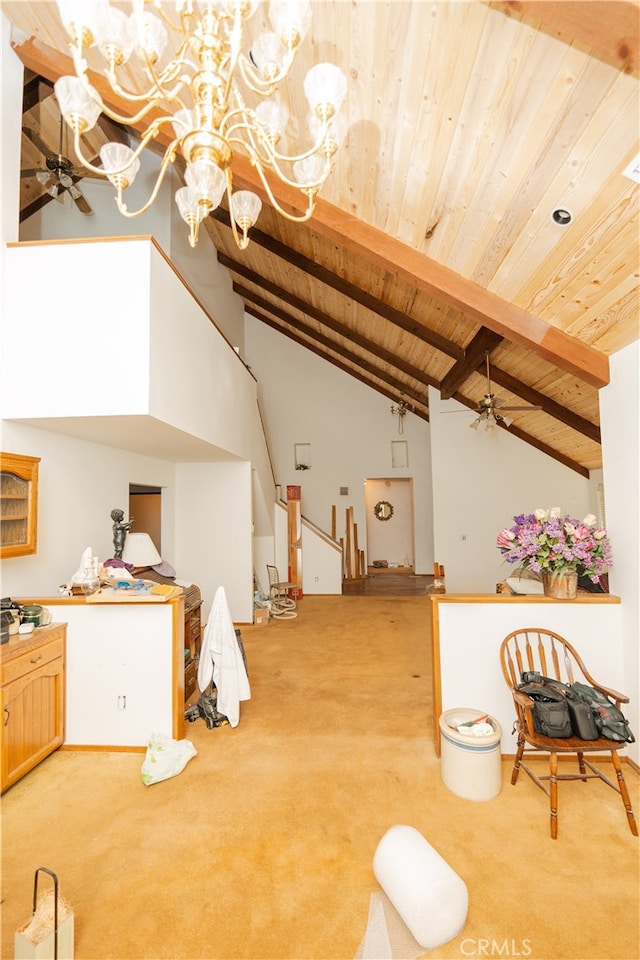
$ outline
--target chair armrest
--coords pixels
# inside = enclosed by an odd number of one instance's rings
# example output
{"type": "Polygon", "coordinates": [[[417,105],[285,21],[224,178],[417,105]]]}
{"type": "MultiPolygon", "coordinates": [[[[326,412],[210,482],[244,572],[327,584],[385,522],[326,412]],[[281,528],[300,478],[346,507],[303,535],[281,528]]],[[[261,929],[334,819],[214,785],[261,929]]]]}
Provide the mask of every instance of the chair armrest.
{"type": "Polygon", "coordinates": [[[596,689],[610,698],[619,706],[620,703],[629,703],[629,698],[628,696],[618,692],[611,688],[607,688],[594,682],[592,685],[596,689]]]}
{"type": "Polygon", "coordinates": [[[620,703],[629,703],[629,697],[611,688],[606,687],[594,680],[583,665],[585,664],[580,664],[583,673],[589,684],[590,684],[596,689],[610,698],[619,706],[620,703]]]}
{"type": "Polygon", "coordinates": [[[512,693],[517,715],[520,720],[524,711],[524,721],[527,731],[532,732],[535,730],[533,716],[533,710],[534,702],[531,698],[517,690],[512,688],[512,693]]]}
{"type": "Polygon", "coordinates": [[[512,692],[514,700],[526,709],[533,707],[533,702],[531,698],[525,694],[515,689],[512,689],[512,692]]]}

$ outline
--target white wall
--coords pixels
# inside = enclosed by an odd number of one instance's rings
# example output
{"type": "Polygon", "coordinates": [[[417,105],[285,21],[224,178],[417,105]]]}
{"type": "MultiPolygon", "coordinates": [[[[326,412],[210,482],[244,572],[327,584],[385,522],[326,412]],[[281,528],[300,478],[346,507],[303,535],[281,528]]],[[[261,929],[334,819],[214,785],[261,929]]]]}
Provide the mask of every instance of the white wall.
{"type": "Polygon", "coordinates": [[[332,505],[337,507],[337,539],[345,536],[345,509],[352,505],[359,534],[359,548],[365,550],[366,526],[365,479],[369,477],[413,477],[415,538],[415,568],[417,573],[431,572],[433,563],[432,540],[432,506],[429,425],[410,413],[405,417],[403,439],[407,441],[409,450],[409,467],[396,469],[391,462],[391,441],[399,439],[396,417],[391,416],[390,401],[247,314],[245,322],[246,360],[259,382],[260,399],[276,482],[282,485],[283,496],[288,483],[302,486],[302,514],[321,529],[330,533],[332,505]],[[295,471],[294,443],[311,443],[311,470],[295,471]],[[340,487],[349,487],[349,496],[340,496],[340,487]]]}
{"type": "MultiPolygon", "coordinates": [[[[610,590],[622,598],[622,618],[624,681],[623,691],[630,696],[630,704],[624,708],[637,742],[629,747],[629,755],[640,764],[640,664],[638,639],[640,635],[640,470],[639,466],[640,420],[640,343],[636,342],[610,357],[611,383],[600,391],[606,519],[614,554],[614,563],[610,575],[610,590]]],[[[603,635],[602,641],[605,645],[608,639],[603,635]]]]}
{"type": "Polygon", "coordinates": [[[199,585],[203,595],[203,618],[207,619],[217,588],[222,585],[233,617],[236,621],[251,622],[253,617],[253,571],[251,517],[247,509],[251,494],[251,467],[247,462],[179,464],[176,468],[177,485],[176,504],[176,554],[180,567],[187,579],[192,579],[199,585]]]}
{"type": "Polygon", "coordinates": [[[192,250],[188,242],[188,229],[173,202],[171,213],[171,236],[169,252],[172,262],[176,264],[180,274],[232,345],[238,348],[240,355],[244,356],[244,307],[240,298],[232,289],[233,280],[227,270],[219,265],[215,248],[206,230],[206,221],[201,225],[198,243],[192,250]]]}
{"type": "Polygon", "coordinates": [[[514,515],[533,511],[539,507],[559,506],[570,515],[580,518],[590,512],[596,513],[593,488],[588,480],[500,429],[492,436],[468,429],[473,417],[472,411],[445,414],[444,410],[466,410],[454,400],[441,401],[439,391],[429,388],[429,400],[433,464],[435,550],[437,560],[445,566],[447,592],[495,593],[496,583],[513,572],[513,566],[504,563],[495,544],[500,529],[512,525],[514,515]]]}

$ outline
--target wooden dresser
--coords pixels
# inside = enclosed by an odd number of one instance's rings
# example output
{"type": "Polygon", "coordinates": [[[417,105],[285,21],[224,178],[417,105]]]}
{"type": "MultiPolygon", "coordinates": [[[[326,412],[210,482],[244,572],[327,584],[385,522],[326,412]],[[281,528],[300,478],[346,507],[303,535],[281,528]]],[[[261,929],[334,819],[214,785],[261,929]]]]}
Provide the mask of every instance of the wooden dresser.
{"type": "Polygon", "coordinates": [[[1,648],[2,730],[1,792],[5,791],[63,743],[65,731],[65,685],[66,623],[55,623],[45,627],[37,628],[32,634],[12,636],[1,648]]]}
{"type": "MultiPolygon", "coordinates": [[[[198,586],[191,583],[188,587],[183,587],[184,597],[184,651],[185,655],[184,674],[184,694],[185,706],[198,697],[197,677],[198,665],[201,648],[203,627],[202,620],[202,599],[201,592],[198,586]]],[[[162,584],[175,585],[175,580],[158,575],[153,569],[143,571],[142,577],[162,584]]]]}

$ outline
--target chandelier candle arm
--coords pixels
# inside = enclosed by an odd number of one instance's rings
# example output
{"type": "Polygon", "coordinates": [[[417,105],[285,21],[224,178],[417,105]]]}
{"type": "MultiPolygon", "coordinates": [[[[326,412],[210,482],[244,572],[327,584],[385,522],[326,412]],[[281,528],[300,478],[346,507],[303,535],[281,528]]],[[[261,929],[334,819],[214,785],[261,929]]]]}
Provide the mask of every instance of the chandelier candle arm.
{"type": "Polygon", "coordinates": [[[200,222],[227,196],[234,238],[240,250],[248,246],[248,232],[258,218],[262,203],[254,191],[233,191],[233,168],[236,152],[247,155],[275,211],[289,220],[304,221],[313,216],[316,195],[332,171],[334,157],[346,135],[348,124],[340,109],[347,93],[347,79],[336,65],[321,62],[310,69],[303,84],[311,113],[308,124],[312,142],[289,154],[277,149],[284,140],[288,109],[274,97],[280,83],[288,77],[297,51],[311,25],[312,6],[309,0],[271,0],[267,7],[271,29],[255,37],[249,49],[244,26],[262,4],[262,0],[143,0],[133,0],[127,16],[124,2],[113,8],[108,0],[56,0],[60,17],[68,34],[75,75],[56,82],[56,92],[64,118],[74,132],[74,149],[84,167],[114,183],[119,211],[129,218],[145,212],[156,199],[167,170],[180,153],[185,161],[185,187],[174,195],[180,214],[189,227],[189,243],[196,246],[200,222]],[[113,156],[106,151],[100,168],[83,157],[81,136],[95,125],[102,111],[117,122],[141,130],[138,148],[113,156]],[[128,211],[122,194],[133,180],[143,150],[167,123],[172,125],[174,137],[166,148],[149,200],[137,211],[128,211]],[[95,45],[105,62],[104,75],[113,93],[133,109],[128,117],[105,105],[90,81],[83,51],[95,45]],[[307,199],[305,212],[300,216],[284,211],[266,177],[266,170],[307,199]],[[122,83],[118,70],[129,62],[131,75],[143,79],[136,90],[122,83]],[[243,90],[249,95],[245,105],[243,90]]]}

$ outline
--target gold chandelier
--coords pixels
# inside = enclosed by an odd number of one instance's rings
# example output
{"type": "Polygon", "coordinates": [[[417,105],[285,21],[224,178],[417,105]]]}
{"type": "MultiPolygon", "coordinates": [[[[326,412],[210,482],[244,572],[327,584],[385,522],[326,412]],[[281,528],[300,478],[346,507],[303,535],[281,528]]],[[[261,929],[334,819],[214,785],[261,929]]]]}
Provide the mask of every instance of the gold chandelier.
{"type": "Polygon", "coordinates": [[[332,170],[334,156],[347,131],[347,119],[339,111],[347,91],[347,80],[339,68],[327,62],[312,67],[304,81],[304,90],[310,109],[309,126],[312,144],[294,156],[278,151],[289,118],[286,106],[273,96],[290,71],[298,47],[312,23],[309,0],[270,0],[269,9],[270,31],[260,34],[244,53],[246,23],[261,5],[260,0],[133,0],[129,16],[106,0],[56,0],[60,16],[70,39],[75,75],[60,78],[54,85],[61,112],[74,134],[74,148],[80,162],[94,173],[108,178],[115,187],[117,207],[125,217],[137,217],[153,204],[169,167],[180,153],[186,162],[185,185],[174,194],[181,215],[189,227],[189,243],[195,248],[200,222],[227,196],[235,241],[240,249],[248,247],[248,230],[256,221],[262,205],[256,192],[233,189],[233,165],[235,150],[249,157],[273,207],[288,220],[303,222],[312,216],[318,192],[332,170]],[[172,139],[164,153],[156,182],[147,202],[137,211],[129,211],[122,195],[140,168],[140,154],[167,124],[172,128],[172,139]],[[103,167],[93,166],[83,154],[81,136],[94,127],[102,111],[116,122],[144,130],[136,150],[121,143],[106,143],[99,152],[103,167]],[[119,100],[130,104],[131,113],[126,117],[109,108],[89,81],[83,51],[96,44],[106,64],[104,75],[119,100]],[[286,211],[277,201],[267,179],[266,170],[303,195],[307,208],[299,216],[286,211]],[[130,57],[138,60],[144,75],[145,91],[126,89],[119,73],[130,57]],[[171,37],[175,40],[170,60],[164,54],[171,37]]]}

